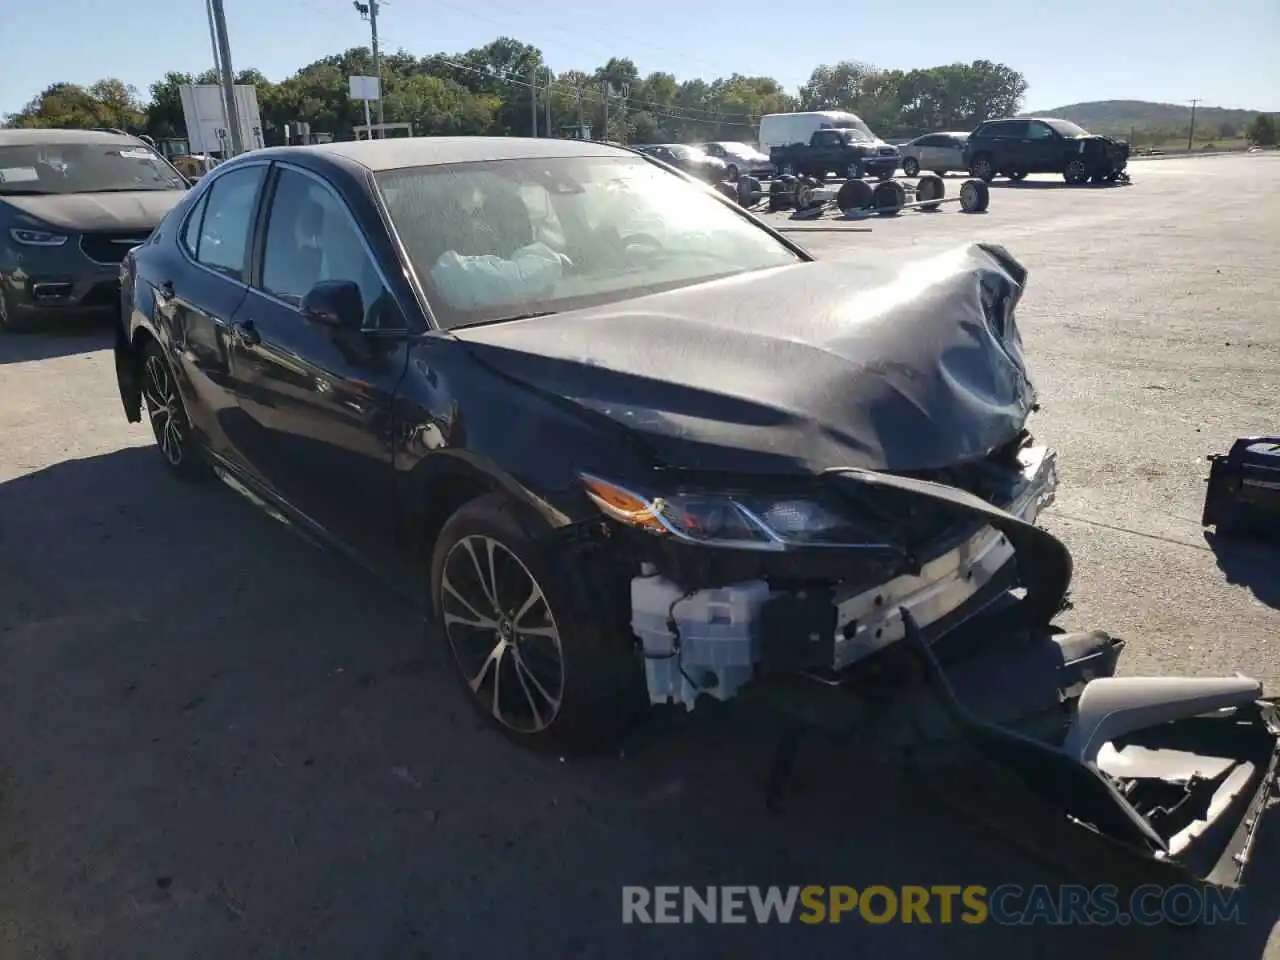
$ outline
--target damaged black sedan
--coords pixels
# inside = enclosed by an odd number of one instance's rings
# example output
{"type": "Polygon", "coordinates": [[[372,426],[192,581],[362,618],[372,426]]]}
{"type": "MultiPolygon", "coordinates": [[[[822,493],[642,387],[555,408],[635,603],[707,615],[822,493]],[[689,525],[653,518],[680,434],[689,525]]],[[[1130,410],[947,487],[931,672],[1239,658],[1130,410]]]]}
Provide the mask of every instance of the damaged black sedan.
{"type": "MultiPolygon", "coordinates": [[[[954,729],[1050,785],[1075,777],[1071,816],[1149,853],[1172,856],[1174,827],[1145,820],[1133,784],[1150,777],[1217,812],[1233,797],[1251,804],[1273,784],[1274,720],[1257,683],[1239,678],[1148,686],[1111,678],[1120,644],[1104,633],[1065,634],[1050,627],[1071,582],[1070,554],[1034,523],[1057,487],[1056,457],[1026,430],[1036,403],[1015,318],[1027,272],[1004,248],[980,245],[885,269],[820,262],[708,188],[639,154],[605,145],[553,140],[421,138],[254,151],[209,174],[122,267],[123,320],[115,349],[121,396],[130,421],[149,420],[168,468],[186,478],[212,472],[277,516],[411,586],[427,606],[468,698],[499,729],[521,744],[568,753],[613,742],[649,707],[778,690],[807,704],[837,698],[859,717],[869,685],[897,683],[887,664],[903,651],[949,678],[930,694],[954,729]],[[1133,744],[1144,726],[1226,710],[1252,720],[1248,758],[1133,744]],[[1003,710],[1001,722],[1050,715],[1035,740],[986,724],[1003,710]]],[[[906,729],[888,725],[876,735],[889,745],[906,729]]],[[[1170,808],[1169,792],[1152,788],[1153,805],[1170,808]]],[[[932,708],[909,709],[916,728],[932,708]]]]}

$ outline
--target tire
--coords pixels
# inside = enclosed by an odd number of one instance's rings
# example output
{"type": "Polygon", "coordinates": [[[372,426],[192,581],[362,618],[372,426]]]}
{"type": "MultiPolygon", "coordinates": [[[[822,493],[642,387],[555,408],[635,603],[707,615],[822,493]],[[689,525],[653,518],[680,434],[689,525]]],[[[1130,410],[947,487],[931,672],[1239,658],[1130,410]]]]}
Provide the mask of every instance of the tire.
{"type": "Polygon", "coordinates": [[[932,172],[934,176],[936,176],[940,178],[944,178],[946,174],[946,171],[938,171],[936,170],[932,172]]]}
{"type": "Polygon", "coordinates": [[[867,211],[872,207],[874,190],[869,184],[862,180],[856,179],[849,179],[841,186],[836,197],[836,204],[844,216],[854,216],[867,211]]]}
{"type": "Polygon", "coordinates": [[[931,201],[941,201],[945,196],[945,185],[942,179],[936,175],[922,176],[917,182],[915,200],[922,205],[918,209],[927,212],[934,212],[940,208],[940,204],[931,201]]]}
{"type": "Polygon", "coordinates": [[[1024,180],[1028,174],[1023,171],[1018,171],[1010,171],[1007,175],[1009,179],[1016,182],[1024,180]]]}
{"type": "Polygon", "coordinates": [[[567,556],[562,548],[547,543],[545,522],[530,509],[501,494],[490,494],[466,504],[446,522],[435,544],[431,564],[431,617],[452,662],[465,696],[485,721],[524,748],[561,755],[582,755],[610,749],[632,727],[646,704],[643,663],[634,653],[633,640],[623,614],[624,604],[609,604],[618,584],[607,582],[609,565],[567,556]],[[493,550],[494,566],[489,568],[489,550],[493,550]]]}
{"type": "Polygon", "coordinates": [[[202,479],[208,475],[208,464],[192,428],[172,368],[160,347],[154,340],[148,340],[140,356],[143,408],[155,436],[160,454],[170,472],[180,479],[192,481],[202,479]]]}
{"type": "Polygon", "coordinates": [[[1089,176],[1089,170],[1083,158],[1076,157],[1066,162],[1063,173],[1064,179],[1067,184],[1076,185],[1087,183],[1089,176]]]}
{"type": "Polygon", "coordinates": [[[992,181],[996,175],[996,170],[993,158],[990,154],[980,154],[973,159],[970,168],[970,174],[988,183],[992,181]]]}
{"type": "Polygon", "coordinates": [[[738,167],[734,164],[729,164],[725,173],[725,179],[731,183],[736,183],[740,175],[738,167]]]}
{"type": "Polygon", "coordinates": [[[910,177],[915,177],[919,175],[920,169],[919,161],[913,157],[906,157],[902,163],[902,169],[905,176],[910,177]]]}
{"type": "Polygon", "coordinates": [[[883,180],[874,187],[872,200],[876,213],[881,217],[895,216],[901,213],[906,200],[905,190],[901,183],[894,180],[883,180]]]}

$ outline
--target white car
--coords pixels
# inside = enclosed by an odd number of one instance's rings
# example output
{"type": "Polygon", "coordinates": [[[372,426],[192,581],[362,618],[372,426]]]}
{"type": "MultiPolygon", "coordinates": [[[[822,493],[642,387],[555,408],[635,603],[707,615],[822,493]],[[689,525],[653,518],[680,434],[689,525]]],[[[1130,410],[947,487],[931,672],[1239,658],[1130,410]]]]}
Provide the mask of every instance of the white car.
{"type": "Polygon", "coordinates": [[[940,176],[951,171],[967,171],[963,156],[963,148],[970,134],[962,132],[928,134],[918,138],[901,147],[903,173],[910,177],[917,176],[924,169],[940,176]]]}

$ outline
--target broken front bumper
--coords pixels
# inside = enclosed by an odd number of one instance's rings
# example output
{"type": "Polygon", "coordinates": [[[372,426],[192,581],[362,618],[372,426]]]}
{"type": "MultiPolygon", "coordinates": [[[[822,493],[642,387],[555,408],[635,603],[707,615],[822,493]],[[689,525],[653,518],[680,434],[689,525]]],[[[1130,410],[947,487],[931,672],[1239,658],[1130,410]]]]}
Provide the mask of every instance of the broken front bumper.
{"type": "MultiPolygon", "coordinates": [[[[692,591],[654,571],[632,580],[632,626],[644,652],[649,693],[652,703],[682,703],[690,710],[702,693],[725,701],[760,672],[816,670],[836,674],[904,637],[904,613],[909,613],[933,641],[1003,603],[1017,582],[1014,548],[1008,537],[987,523],[970,523],[965,536],[942,547],[914,571],[874,585],[839,589],[775,590],[763,578],[692,591]]],[[[1031,524],[1053,500],[1058,482],[1056,452],[1043,447],[1030,447],[1019,452],[1019,465],[1001,499],[1008,514],[1031,524]]],[[[858,561],[856,548],[848,551],[851,571],[858,561]]]]}

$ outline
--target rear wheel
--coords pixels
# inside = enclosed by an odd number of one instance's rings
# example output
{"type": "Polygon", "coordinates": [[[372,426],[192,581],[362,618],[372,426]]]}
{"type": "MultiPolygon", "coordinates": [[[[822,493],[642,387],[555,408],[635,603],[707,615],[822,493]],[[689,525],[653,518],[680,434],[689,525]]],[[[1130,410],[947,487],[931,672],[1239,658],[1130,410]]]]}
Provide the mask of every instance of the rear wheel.
{"type": "Polygon", "coordinates": [[[434,548],[431,572],[432,615],[454,662],[466,695],[485,720],[519,745],[542,751],[581,754],[611,747],[632,724],[645,704],[643,666],[634,653],[629,630],[609,600],[611,591],[598,564],[586,564],[545,543],[545,523],[530,510],[502,495],[492,494],[466,504],[444,526],[434,548]]]}
{"type": "Polygon", "coordinates": [[[971,175],[980,179],[987,183],[993,180],[997,172],[994,163],[993,158],[988,154],[980,154],[973,159],[970,169],[971,175]]]}
{"type": "Polygon", "coordinates": [[[183,479],[199,479],[206,474],[207,464],[192,431],[183,400],[171,368],[160,347],[155,341],[149,339],[141,354],[142,400],[161,454],[170,472],[183,479]]]}
{"type": "Polygon", "coordinates": [[[920,165],[918,160],[913,157],[906,157],[902,163],[903,174],[908,177],[916,177],[920,171],[920,165]]]}
{"type": "Polygon", "coordinates": [[[1023,171],[1010,171],[1007,175],[1010,180],[1015,181],[1020,181],[1026,178],[1027,173],[1023,171]]]}

